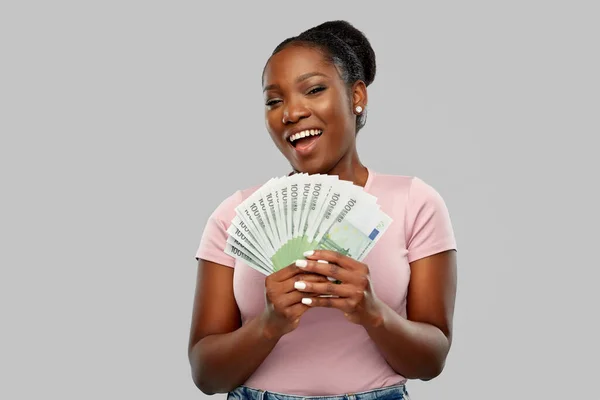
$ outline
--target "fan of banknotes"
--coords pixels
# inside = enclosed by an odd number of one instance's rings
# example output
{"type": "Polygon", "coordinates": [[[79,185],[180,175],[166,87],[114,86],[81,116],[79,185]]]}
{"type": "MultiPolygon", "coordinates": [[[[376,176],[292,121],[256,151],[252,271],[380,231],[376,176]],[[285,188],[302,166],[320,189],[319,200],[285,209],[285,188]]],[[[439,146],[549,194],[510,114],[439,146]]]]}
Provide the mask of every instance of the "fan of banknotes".
{"type": "Polygon", "coordinates": [[[300,173],[295,175],[273,178],[257,190],[235,209],[236,215],[227,231],[228,235],[225,253],[244,262],[261,273],[268,275],[304,258],[303,253],[308,250],[323,249],[332,250],[360,261],[366,256],[391,224],[392,219],[381,210],[374,196],[364,191],[362,187],[341,179],[335,175],[329,175],[300,173]]]}

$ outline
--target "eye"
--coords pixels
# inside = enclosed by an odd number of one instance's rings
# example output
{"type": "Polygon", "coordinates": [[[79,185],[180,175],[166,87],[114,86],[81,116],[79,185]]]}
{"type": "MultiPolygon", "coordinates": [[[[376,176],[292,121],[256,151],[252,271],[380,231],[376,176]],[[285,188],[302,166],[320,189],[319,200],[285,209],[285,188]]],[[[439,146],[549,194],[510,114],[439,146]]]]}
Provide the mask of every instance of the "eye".
{"type": "Polygon", "coordinates": [[[322,91],[326,89],[326,87],[322,86],[318,86],[310,90],[307,94],[315,94],[322,91]]]}
{"type": "Polygon", "coordinates": [[[282,100],[276,99],[271,99],[266,102],[266,106],[272,106],[276,104],[282,100]]]}

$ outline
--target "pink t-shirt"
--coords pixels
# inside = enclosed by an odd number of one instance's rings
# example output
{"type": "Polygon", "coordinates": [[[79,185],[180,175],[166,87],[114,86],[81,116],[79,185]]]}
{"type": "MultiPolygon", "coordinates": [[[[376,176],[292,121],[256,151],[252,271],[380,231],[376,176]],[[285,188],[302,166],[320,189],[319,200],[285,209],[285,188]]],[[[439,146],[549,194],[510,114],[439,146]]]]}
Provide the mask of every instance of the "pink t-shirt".
{"type": "MultiPolygon", "coordinates": [[[[340,310],[327,308],[311,308],[303,315],[297,328],[283,337],[265,360],[245,383],[248,387],[293,395],[313,396],[360,392],[404,382],[405,378],[394,371],[387,363],[362,326],[348,322],[340,310]]],[[[443,251],[456,248],[456,242],[448,210],[443,199],[436,190],[417,177],[379,174],[369,169],[369,176],[363,190],[377,197],[380,208],[393,219],[392,224],[363,261],[369,266],[373,287],[378,297],[401,315],[406,318],[406,299],[410,273],[410,262],[443,251]]],[[[223,252],[227,236],[226,231],[235,215],[234,208],[260,187],[257,186],[236,192],[222,202],[210,216],[201,239],[196,257],[235,268],[233,283],[234,294],[244,323],[262,313],[265,306],[264,283],[266,276],[223,252]]]]}

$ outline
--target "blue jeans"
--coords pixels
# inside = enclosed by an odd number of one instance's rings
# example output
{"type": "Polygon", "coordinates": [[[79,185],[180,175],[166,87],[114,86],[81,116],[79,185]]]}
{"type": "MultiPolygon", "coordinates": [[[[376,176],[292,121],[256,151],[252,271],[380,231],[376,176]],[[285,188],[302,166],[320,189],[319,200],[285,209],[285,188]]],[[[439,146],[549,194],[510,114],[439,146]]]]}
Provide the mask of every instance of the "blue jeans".
{"type": "Polygon", "coordinates": [[[403,400],[411,400],[404,384],[391,386],[358,393],[350,393],[334,396],[305,396],[289,395],[273,392],[250,388],[243,385],[228,393],[227,400],[301,400],[305,399],[316,400],[403,400]]]}

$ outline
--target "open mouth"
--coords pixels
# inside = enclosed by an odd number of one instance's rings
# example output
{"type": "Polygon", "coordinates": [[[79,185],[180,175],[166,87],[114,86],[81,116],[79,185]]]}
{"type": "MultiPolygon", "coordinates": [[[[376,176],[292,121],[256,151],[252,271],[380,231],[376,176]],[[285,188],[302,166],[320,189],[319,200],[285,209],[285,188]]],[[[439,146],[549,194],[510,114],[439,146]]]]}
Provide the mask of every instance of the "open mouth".
{"type": "Polygon", "coordinates": [[[318,129],[312,129],[308,130],[305,130],[292,135],[288,138],[288,142],[295,148],[305,148],[309,146],[314,142],[322,135],[323,131],[318,129]]]}

